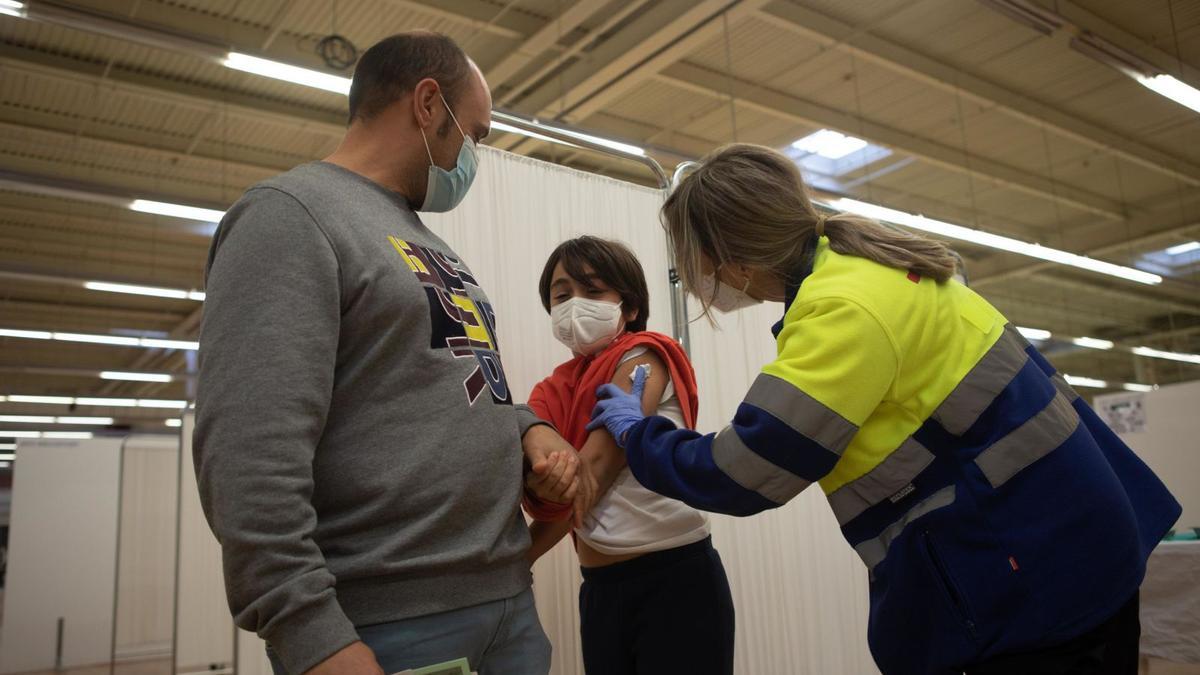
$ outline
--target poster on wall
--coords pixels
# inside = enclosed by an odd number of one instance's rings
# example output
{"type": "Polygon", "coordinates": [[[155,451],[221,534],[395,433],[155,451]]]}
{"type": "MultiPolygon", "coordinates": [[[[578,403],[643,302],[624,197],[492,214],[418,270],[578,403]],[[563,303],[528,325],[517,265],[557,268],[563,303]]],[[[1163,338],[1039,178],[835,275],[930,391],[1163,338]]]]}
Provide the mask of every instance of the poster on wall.
{"type": "Polygon", "coordinates": [[[1146,428],[1146,416],[1144,404],[1144,396],[1140,394],[1125,395],[1105,397],[1102,401],[1097,401],[1097,411],[1100,416],[1113,431],[1119,434],[1144,432],[1146,428]]]}

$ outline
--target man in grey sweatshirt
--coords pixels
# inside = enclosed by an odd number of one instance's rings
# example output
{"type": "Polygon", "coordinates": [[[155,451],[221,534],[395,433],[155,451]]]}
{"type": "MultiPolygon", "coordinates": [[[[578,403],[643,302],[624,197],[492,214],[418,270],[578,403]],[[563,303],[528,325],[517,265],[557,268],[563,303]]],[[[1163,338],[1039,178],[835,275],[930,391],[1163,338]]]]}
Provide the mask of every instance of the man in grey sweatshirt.
{"type": "Polygon", "coordinates": [[[267,640],[276,673],[379,674],[465,657],[481,675],[542,675],[549,670],[550,648],[533,606],[526,525],[519,511],[523,454],[537,467],[554,466],[554,475],[540,480],[550,498],[586,504],[594,490],[570,447],[523,406],[514,406],[496,341],[496,313],[467,265],[413,211],[449,211],[463,198],[475,172],[475,144],[489,132],[491,99],[481,73],[448,37],[409,32],[386,39],[365,52],[356,68],[349,100],[351,123],[341,147],[325,161],[307,164],[253,187],[229,210],[216,233],[208,261],[194,457],[204,509],[222,549],[227,590],[236,623],[267,640]]]}

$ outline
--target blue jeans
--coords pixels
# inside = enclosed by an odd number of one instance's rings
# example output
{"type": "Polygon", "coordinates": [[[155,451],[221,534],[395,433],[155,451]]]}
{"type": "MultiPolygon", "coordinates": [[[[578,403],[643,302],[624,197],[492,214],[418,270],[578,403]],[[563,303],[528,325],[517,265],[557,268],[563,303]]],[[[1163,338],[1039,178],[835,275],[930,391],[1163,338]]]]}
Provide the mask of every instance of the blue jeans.
{"type": "MultiPolygon", "coordinates": [[[[382,624],[357,628],[362,641],[371,648],[384,672],[389,673],[431,665],[466,657],[472,670],[482,675],[547,675],[551,662],[551,646],[537,616],[532,589],[527,589],[516,596],[476,606],[382,624]]],[[[287,675],[273,653],[268,652],[275,675],[287,675]]]]}

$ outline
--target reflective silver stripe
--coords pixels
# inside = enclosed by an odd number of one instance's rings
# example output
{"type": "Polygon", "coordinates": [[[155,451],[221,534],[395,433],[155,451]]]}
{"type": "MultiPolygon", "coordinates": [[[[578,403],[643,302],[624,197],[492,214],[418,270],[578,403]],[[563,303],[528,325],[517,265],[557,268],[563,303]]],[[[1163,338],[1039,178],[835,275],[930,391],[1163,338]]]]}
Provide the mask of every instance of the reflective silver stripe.
{"type": "Polygon", "coordinates": [[[764,373],[757,377],[744,401],[769,413],[799,433],[834,453],[840,456],[858,429],[854,424],[787,381],[764,373]]]}
{"type": "Polygon", "coordinates": [[[1025,350],[1026,341],[1009,325],[1001,337],[966,375],[931,416],[951,434],[960,435],[966,432],[986,408],[1015,376],[1028,360],[1028,355],[1025,350]]]}
{"type": "Polygon", "coordinates": [[[879,464],[862,476],[844,485],[829,495],[828,499],[841,527],[872,506],[896,495],[916,478],[934,459],[934,455],[918,442],[910,437],[879,464]]]}
{"type": "Polygon", "coordinates": [[[1061,374],[1055,374],[1052,379],[1055,386],[1061,394],[1062,393],[1068,401],[1073,403],[1080,396],[1065,379],[1061,374]]]}
{"type": "Polygon", "coordinates": [[[776,503],[783,504],[805,489],[811,483],[776,465],[749,449],[743,442],[732,427],[727,427],[715,436],[712,445],[712,456],[717,467],[734,481],[746,489],[751,490],[776,503]]]}
{"type": "Polygon", "coordinates": [[[993,487],[998,488],[1020,471],[1059,447],[1076,430],[1081,420],[1064,394],[1058,393],[1042,411],[980,453],[975,462],[993,487]]]}
{"type": "Polygon", "coordinates": [[[886,557],[888,548],[893,540],[914,520],[932,511],[952,504],[955,500],[955,487],[951,485],[941,489],[917,504],[900,519],[889,526],[876,538],[862,542],[854,547],[856,551],[869,569],[873,568],[886,557]]]}

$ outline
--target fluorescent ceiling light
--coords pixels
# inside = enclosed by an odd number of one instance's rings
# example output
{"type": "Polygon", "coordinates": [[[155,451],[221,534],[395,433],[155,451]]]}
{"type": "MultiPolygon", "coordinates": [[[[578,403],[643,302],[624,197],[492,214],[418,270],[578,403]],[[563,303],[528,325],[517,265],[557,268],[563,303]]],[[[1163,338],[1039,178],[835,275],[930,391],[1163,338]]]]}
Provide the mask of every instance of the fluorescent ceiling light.
{"type": "Polygon", "coordinates": [[[191,341],[149,338],[141,338],[139,341],[139,346],[150,348],[175,349],[196,351],[199,347],[198,341],[191,341]]]}
{"type": "Polygon", "coordinates": [[[177,428],[182,426],[182,419],[165,419],[165,426],[173,428],[177,428]]]}
{"type": "MultiPolygon", "coordinates": [[[[18,395],[7,395],[7,401],[17,403],[93,406],[110,407],[138,407],[162,409],[184,409],[189,404],[184,400],[89,397],[77,397],[18,395]]],[[[88,418],[92,419],[109,419],[107,418],[88,418]]]]}
{"type": "Polygon", "coordinates": [[[491,125],[491,129],[520,135],[546,142],[559,144],[574,148],[581,147],[567,141],[531,131],[529,131],[498,121],[493,121],[491,125]]]}
{"type": "Polygon", "coordinates": [[[1162,276],[1040,245],[932,219],[919,215],[847,198],[837,198],[829,204],[836,210],[853,213],[877,220],[885,221],[946,237],[1108,275],[1146,284],[1157,284],[1162,282],[1162,276]]]}
{"type": "Polygon", "coordinates": [[[49,396],[11,395],[7,396],[8,402],[28,403],[70,405],[76,401],[71,397],[49,396]]]}
{"type": "Polygon", "coordinates": [[[24,10],[26,5],[22,2],[18,2],[15,0],[0,0],[0,14],[22,18],[26,16],[24,10]]]}
{"type": "Polygon", "coordinates": [[[0,430],[0,438],[41,438],[42,432],[36,431],[22,431],[0,430]]]}
{"type": "Polygon", "coordinates": [[[43,331],[35,331],[11,329],[0,329],[0,337],[8,337],[32,339],[52,339],[52,333],[43,331]]]}
{"type": "Polygon", "coordinates": [[[137,407],[154,408],[182,409],[187,407],[187,402],[182,400],[139,399],[137,402],[137,407]]]}
{"type": "MultiPolygon", "coordinates": [[[[0,469],[5,469],[10,468],[12,464],[12,460],[15,460],[15,455],[12,459],[6,460],[0,459],[0,469]]],[[[4,13],[2,9],[0,9],[0,13],[4,13]]]]}
{"type": "Polygon", "coordinates": [[[1052,334],[1050,331],[1039,329],[1018,326],[1017,331],[1028,340],[1034,340],[1041,341],[1048,340],[1052,334]]]}
{"type": "Polygon", "coordinates": [[[100,378],[108,380],[137,381],[144,382],[160,382],[164,383],[173,381],[173,377],[169,374],[124,372],[116,371],[101,371],[100,378]]]}
{"type": "Polygon", "coordinates": [[[792,147],[802,151],[818,155],[832,160],[836,160],[862,149],[869,144],[865,140],[827,129],[822,129],[792,143],[792,147]]]}
{"type": "Polygon", "coordinates": [[[1114,347],[1114,342],[1107,340],[1098,339],[1089,337],[1081,337],[1070,340],[1073,344],[1084,347],[1096,349],[1109,350],[1114,347]]]}
{"type": "Polygon", "coordinates": [[[55,332],[52,339],[65,341],[126,346],[139,346],[138,338],[132,337],[105,335],[55,332]]]}
{"type": "Polygon", "coordinates": [[[129,204],[129,208],[135,211],[173,217],[190,220],[213,223],[219,222],[224,215],[223,211],[159,201],[136,199],[129,204]]]}
{"type": "Polygon", "coordinates": [[[35,339],[51,339],[64,341],[164,349],[174,349],[195,351],[199,349],[199,342],[195,341],[135,337],[61,332],[29,331],[10,329],[0,329],[0,337],[11,337],[35,339]]]}
{"type": "Polygon", "coordinates": [[[1068,375],[1064,374],[1064,378],[1070,385],[1079,387],[1102,388],[1109,388],[1108,381],[1091,378],[1068,375]]]}
{"type": "Polygon", "coordinates": [[[1140,76],[1136,78],[1139,83],[1161,95],[1189,108],[1196,112],[1200,113],[1200,91],[1170,75],[1164,74],[1159,74],[1152,76],[1140,76]]]}
{"type": "Polygon", "coordinates": [[[49,439],[90,439],[94,437],[94,434],[90,432],[54,432],[48,431],[43,433],[42,438],[49,439]]]}
{"type": "Polygon", "coordinates": [[[572,137],[624,153],[640,157],[646,154],[644,150],[640,147],[601,137],[569,129],[555,127],[556,131],[572,137]]]}
{"type": "Polygon", "coordinates": [[[91,290],[140,295],[178,299],[186,299],[203,301],[206,295],[202,292],[178,289],[142,286],[98,281],[88,281],[84,283],[84,287],[91,290]]]}
{"type": "Polygon", "coordinates": [[[222,62],[227,67],[237,70],[345,95],[350,92],[351,78],[344,77],[235,52],[230,52],[222,62]]]}
{"type": "Polygon", "coordinates": [[[1165,249],[1165,253],[1172,256],[1179,255],[1193,251],[1200,250],[1200,241],[1192,241],[1186,243],[1170,247],[1165,249]]]}
{"type": "Polygon", "coordinates": [[[1183,353],[1160,350],[1144,346],[1140,346],[1132,349],[1132,353],[1142,356],[1164,359],[1196,364],[1200,364],[1200,354],[1183,353]]]}
{"type": "Polygon", "coordinates": [[[114,419],[110,417],[65,417],[61,416],[56,418],[56,423],[61,424],[96,425],[113,425],[114,419]]]}
{"type": "Polygon", "coordinates": [[[0,422],[13,423],[46,424],[72,424],[95,425],[110,425],[114,423],[113,417],[67,417],[20,415],[0,415],[0,422]]]}
{"type": "Polygon", "coordinates": [[[109,398],[80,397],[74,400],[76,405],[97,406],[122,407],[134,407],[138,404],[136,399],[109,398]]]}
{"type": "Polygon", "coordinates": [[[16,443],[0,443],[0,451],[12,451],[16,449],[16,443]]]}
{"type": "Polygon", "coordinates": [[[1125,390],[1139,392],[1149,392],[1157,389],[1157,385],[1151,385],[1132,383],[1122,383],[1121,387],[1125,390]]]}

